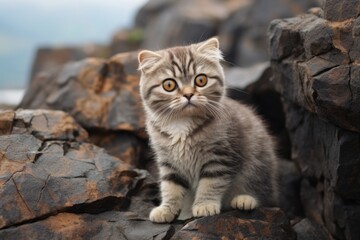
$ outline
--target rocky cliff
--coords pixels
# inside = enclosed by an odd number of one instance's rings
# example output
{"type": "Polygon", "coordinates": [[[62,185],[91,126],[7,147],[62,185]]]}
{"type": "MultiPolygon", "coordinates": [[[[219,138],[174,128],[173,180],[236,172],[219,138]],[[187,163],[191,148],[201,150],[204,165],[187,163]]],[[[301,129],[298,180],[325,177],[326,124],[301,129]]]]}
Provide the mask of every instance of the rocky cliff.
{"type": "Polygon", "coordinates": [[[360,239],[360,232],[358,228],[360,221],[360,101],[360,44],[360,1],[328,0],[323,2],[322,8],[313,9],[311,14],[304,15],[294,18],[273,21],[269,27],[271,59],[273,74],[272,79],[278,92],[282,94],[286,118],[287,127],[292,143],[292,158],[297,164],[303,177],[301,181],[301,198],[305,213],[310,219],[326,227],[336,239],[360,239]]]}

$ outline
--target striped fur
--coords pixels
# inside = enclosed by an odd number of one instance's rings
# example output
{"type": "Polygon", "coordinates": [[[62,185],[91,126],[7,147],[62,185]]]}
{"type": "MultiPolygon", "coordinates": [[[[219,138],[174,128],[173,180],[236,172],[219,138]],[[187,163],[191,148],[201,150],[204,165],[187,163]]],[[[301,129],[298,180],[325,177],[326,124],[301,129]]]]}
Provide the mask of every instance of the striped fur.
{"type": "Polygon", "coordinates": [[[261,205],[271,206],[277,204],[277,176],[276,157],[273,141],[261,120],[250,108],[227,98],[225,94],[225,84],[223,70],[220,63],[221,57],[217,39],[212,38],[205,42],[188,46],[172,48],[156,52],[144,51],[139,53],[139,68],[142,73],[140,88],[147,119],[146,125],[157,160],[161,179],[160,183],[162,196],[162,202],[160,206],[153,209],[150,215],[150,220],[156,222],[172,222],[179,214],[183,218],[204,216],[218,214],[221,209],[234,208],[249,210],[261,205]],[[171,92],[165,91],[162,86],[162,81],[171,78],[177,82],[178,88],[171,92]],[[195,87],[194,80],[198,74],[205,74],[208,78],[208,83],[203,87],[195,87]],[[193,94],[189,105],[188,99],[184,96],[185,92],[193,94]]]}

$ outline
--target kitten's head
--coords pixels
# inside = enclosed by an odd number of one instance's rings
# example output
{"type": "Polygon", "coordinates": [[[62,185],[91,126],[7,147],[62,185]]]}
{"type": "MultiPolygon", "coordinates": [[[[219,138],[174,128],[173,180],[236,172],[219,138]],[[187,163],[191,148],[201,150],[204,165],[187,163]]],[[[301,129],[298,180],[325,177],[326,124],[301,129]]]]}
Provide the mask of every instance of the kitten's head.
{"type": "Polygon", "coordinates": [[[141,70],[140,91],[146,111],[156,116],[163,116],[167,119],[187,117],[206,116],[215,116],[220,113],[221,104],[220,102],[225,93],[224,80],[224,75],[220,60],[222,60],[222,55],[219,49],[219,43],[216,38],[212,38],[207,41],[182,47],[177,47],[154,52],[145,50],[140,52],[138,56],[139,64],[139,69],[141,70]]]}

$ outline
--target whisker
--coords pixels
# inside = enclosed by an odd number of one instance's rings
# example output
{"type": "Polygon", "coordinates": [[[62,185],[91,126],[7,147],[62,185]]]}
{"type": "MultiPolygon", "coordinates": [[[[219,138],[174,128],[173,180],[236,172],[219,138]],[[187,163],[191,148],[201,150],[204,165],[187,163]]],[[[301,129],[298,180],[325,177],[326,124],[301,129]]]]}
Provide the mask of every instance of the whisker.
{"type": "Polygon", "coordinates": [[[232,90],[243,93],[247,95],[249,95],[249,93],[239,88],[231,87],[227,87],[226,90],[232,90]]]}

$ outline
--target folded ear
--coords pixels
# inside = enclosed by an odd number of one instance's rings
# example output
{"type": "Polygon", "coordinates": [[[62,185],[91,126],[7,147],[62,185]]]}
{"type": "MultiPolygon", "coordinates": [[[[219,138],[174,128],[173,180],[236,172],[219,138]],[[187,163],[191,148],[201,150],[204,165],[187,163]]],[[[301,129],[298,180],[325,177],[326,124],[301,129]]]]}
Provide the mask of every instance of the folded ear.
{"type": "Polygon", "coordinates": [[[150,67],[155,63],[161,58],[161,55],[155,52],[147,50],[142,50],[144,51],[139,52],[138,57],[139,66],[139,70],[143,70],[150,67]]]}
{"type": "Polygon", "coordinates": [[[152,51],[146,50],[142,50],[144,51],[139,52],[138,57],[139,64],[142,64],[144,61],[149,60],[153,58],[158,58],[162,57],[157,53],[152,51]]]}
{"type": "Polygon", "coordinates": [[[216,37],[212,37],[214,38],[211,38],[205,41],[198,43],[199,47],[198,46],[199,51],[203,50],[204,49],[208,49],[217,48],[218,50],[219,46],[219,42],[217,38],[216,37]]]}
{"type": "Polygon", "coordinates": [[[221,60],[223,59],[221,51],[219,48],[219,42],[217,38],[213,37],[203,42],[196,44],[196,49],[198,52],[203,54],[211,58],[215,58],[219,60],[221,60]]]}

